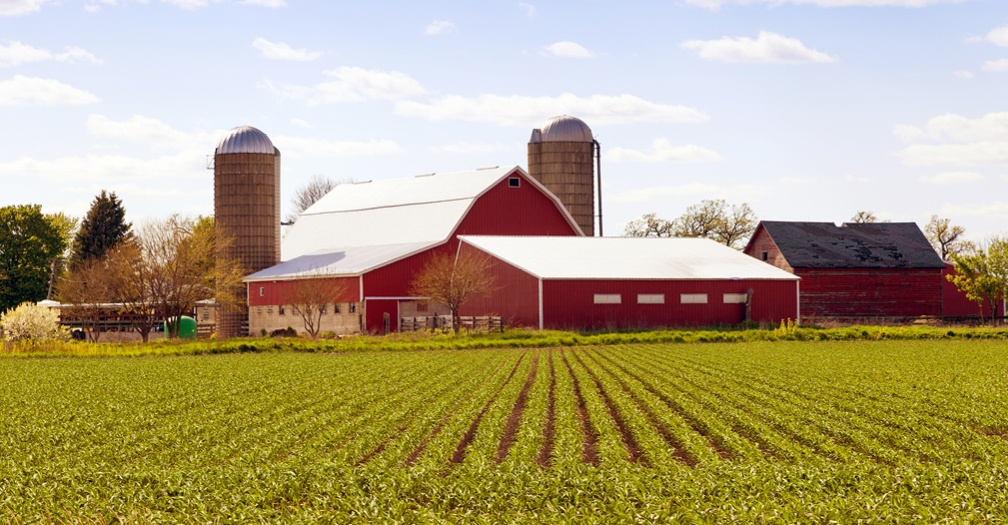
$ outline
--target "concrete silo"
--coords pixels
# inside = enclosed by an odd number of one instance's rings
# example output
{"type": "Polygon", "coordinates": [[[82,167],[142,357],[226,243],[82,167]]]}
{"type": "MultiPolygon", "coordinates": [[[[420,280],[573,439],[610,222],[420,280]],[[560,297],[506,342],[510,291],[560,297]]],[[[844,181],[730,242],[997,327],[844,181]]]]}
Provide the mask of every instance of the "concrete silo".
{"type": "MultiPolygon", "coordinates": [[[[590,128],[580,119],[565,115],[552,118],[541,128],[533,130],[528,147],[528,173],[545,186],[561,200],[585,234],[589,236],[595,235],[595,213],[593,156],[598,150],[598,143],[594,139],[590,128]]],[[[602,235],[600,219],[597,234],[602,235]]],[[[599,217],[601,217],[601,199],[599,199],[599,217]]]]}
{"type": "MultiPolygon", "coordinates": [[[[217,144],[214,157],[214,189],[215,221],[219,231],[231,238],[232,242],[219,253],[237,261],[248,274],[276,265],[280,262],[280,153],[265,133],[251,126],[241,126],[231,130],[217,144]]],[[[218,312],[217,327],[219,337],[247,336],[248,313],[245,299],[241,307],[234,309],[222,309],[218,312]]],[[[245,298],[246,291],[242,288],[241,297],[245,298]]]]}

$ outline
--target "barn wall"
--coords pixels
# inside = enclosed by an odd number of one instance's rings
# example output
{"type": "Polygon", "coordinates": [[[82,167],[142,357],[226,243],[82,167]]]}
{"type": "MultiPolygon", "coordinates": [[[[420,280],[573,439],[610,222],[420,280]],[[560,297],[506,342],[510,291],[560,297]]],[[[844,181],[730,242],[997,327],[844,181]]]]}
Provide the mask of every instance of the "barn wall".
{"type": "MultiPolygon", "coordinates": [[[[248,289],[248,300],[249,306],[257,306],[289,304],[294,296],[301,281],[287,280],[280,281],[264,281],[247,283],[248,289]]],[[[339,296],[338,301],[343,302],[359,302],[361,299],[359,295],[359,277],[340,277],[324,278],[325,281],[329,282],[328,286],[337,286],[342,288],[342,292],[339,296]]],[[[310,279],[306,282],[316,283],[323,279],[310,279]]]]}
{"type": "MultiPolygon", "coordinates": [[[[465,315],[473,315],[477,316],[488,315],[500,316],[505,326],[538,327],[538,278],[531,275],[499,259],[491,258],[491,267],[490,274],[492,279],[490,296],[477,298],[463,305],[460,314],[465,315]]],[[[464,243],[461,250],[478,250],[464,243]]]]}
{"type": "Polygon", "coordinates": [[[802,277],[801,292],[801,312],[803,317],[901,317],[940,316],[942,307],[942,269],[796,269],[795,274],[802,277]]]}
{"type": "Polygon", "coordinates": [[[784,258],[776,244],[765,229],[760,225],[743,252],[746,254],[775,266],[789,272],[793,273],[794,271],[784,258]],[[764,260],[764,253],[767,255],[764,260]]]}
{"type": "MultiPolygon", "coordinates": [[[[948,280],[947,276],[956,274],[954,265],[947,262],[942,273],[942,316],[950,318],[977,318],[981,317],[980,305],[970,299],[952,283],[948,280]]],[[[984,301],[983,305],[982,316],[986,317],[990,315],[990,301],[984,301]]],[[[997,304],[996,316],[1004,316],[1004,303],[997,304]]]]}
{"type": "Polygon", "coordinates": [[[566,219],[556,204],[523,175],[516,171],[483,194],[474,204],[455,232],[456,235],[577,235],[576,231],[566,219]],[[520,186],[516,188],[509,187],[508,179],[512,177],[520,178],[520,186]]]}
{"type": "Polygon", "coordinates": [[[768,280],[709,281],[581,280],[551,280],[543,282],[544,322],[546,328],[569,329],[605,329],[631,327],[705,326],[723,324],[740,324],[745,318],[745,304],[725,304],[724,294],[744,294],[752,290],[752,321],[777,325],[782,319],[798,319],[797,298],[798,281],[768,280]],[[621,294],[621,304],[594,304],[594,294],[621,294]],[[680,294],[703,294],[707,294],[707,304],[682,304],[680,294]],[[638,294],[664,294],[664,304],[638,304],[638,294]]]}

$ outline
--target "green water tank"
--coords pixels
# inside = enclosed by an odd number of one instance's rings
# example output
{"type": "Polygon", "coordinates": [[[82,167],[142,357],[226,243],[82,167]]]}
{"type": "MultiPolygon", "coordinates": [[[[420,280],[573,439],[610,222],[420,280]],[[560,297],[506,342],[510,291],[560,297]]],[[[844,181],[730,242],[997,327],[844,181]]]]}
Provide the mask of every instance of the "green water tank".
{"type": "MultiPolygon", "coordinates": [[[[197,339],[197,323],[194,318],[187,316],[182,316],[179,321],[179,339],[197,339]]],[[[165,334],[169,333],[169,328],[167,320],[164,324],[164,330],[165,334]]]]}

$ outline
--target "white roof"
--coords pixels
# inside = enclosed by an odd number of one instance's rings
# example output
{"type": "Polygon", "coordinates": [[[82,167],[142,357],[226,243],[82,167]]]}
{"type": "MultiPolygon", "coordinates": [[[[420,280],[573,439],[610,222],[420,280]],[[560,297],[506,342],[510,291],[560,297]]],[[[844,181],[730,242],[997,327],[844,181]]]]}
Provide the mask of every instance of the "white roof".
{"type": "Polygon", "coordinates": [[[459,239],[535,276],[544,279],[618,279],[667,280],[748,279],[799,280],[797,276],[712,240],[695,238],[550,237],[460,236],[459,239]]]}
{"type": "Polygon", "coordinates": [[[429,247],[431,243],[421,243],[400,244],[353,247],[300,256],[260,271],[246,277],[245,281],[287,280],[303,277],[342,276],[352,276],[362,274],[369,270],[411,255],[429,247]]]}
{"type": "MultiPolygon", "coordinates": [[[[282,241],[282,260],[287,261],[306,255],[342,250],[351,247],[421,243],[433,244],[447,241],[476,199],[499,181],[515,172],[521,173],[526,179],[540,187],[547,195],[553,196],[517,166],[480,169],[471,171],[422,175],[414,177],[339,185],[306,210],[291,227],[282,241]]],[[[563,213],[568,213],[558,204],[563,213]]]]}

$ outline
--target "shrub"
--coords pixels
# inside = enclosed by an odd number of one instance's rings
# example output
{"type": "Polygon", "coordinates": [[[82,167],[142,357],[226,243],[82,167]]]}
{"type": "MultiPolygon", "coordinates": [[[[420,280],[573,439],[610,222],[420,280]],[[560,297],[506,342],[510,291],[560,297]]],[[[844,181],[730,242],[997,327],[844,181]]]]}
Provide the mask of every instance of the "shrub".
{"type": "Polygon", "coordinates": [[[0,316],[0,324],[3,328],[3,338],[9,342],[31,342],[35,343],[51,341],[69,341],[70,334],[59,322],[59,315],[55,310],[29,302],[26,302],[0,316]]]}

